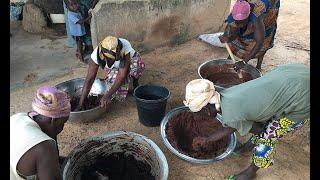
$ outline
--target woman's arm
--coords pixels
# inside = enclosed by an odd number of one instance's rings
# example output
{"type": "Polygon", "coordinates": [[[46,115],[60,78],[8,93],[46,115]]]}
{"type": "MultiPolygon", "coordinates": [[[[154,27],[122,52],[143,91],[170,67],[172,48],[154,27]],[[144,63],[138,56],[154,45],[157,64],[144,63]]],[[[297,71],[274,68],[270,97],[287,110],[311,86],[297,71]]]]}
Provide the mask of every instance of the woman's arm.
{"type": "MultiPolygon", "coordinates": [[[[198,149],[216,141],[233,133],[237,131],[237,129],[229,127],[225,127],[220,129],[213,134],[206,138],[204,137],[198,137],[193,139],[193,148],[198,149]]],[[[260,134],[264,129],[264,124],[262,123],[258,123],[254,122],[252,127],[249,132],[255,134],[260,134]]]]}
{"type": "MultiPolygon", "coordinates": [[[[222,128],[215,132],[216,133],[212,135],[207,138],[208,143],[216,141],[226,136],[231,134],[232,133],[233,133],[238,130],[237,129],[229,127],[224,127],[226,128],[222,128]]],[[[263,131],[264,127],[264,125],[265,124],[261,123],[254,122],[249,132],[253,134],[259,134],[263,131]]]]}
{"type": "Polygon", "coordinates": [[[59,158],[58,153],[56,149],[56,144],[51,141],[45,141],[43,142],[42,142],[38,145],[37,146],[35,150],[38,152],[36,156],[36,163],[37,179],[47,179],[62,180],[62,173],[60,169],[59,162],[59,158]]]}
{"type": "Polygon", "coordinates": [[[111,97],[119,88],[127,76],[129,68],[130,62],[130,53],[128,53],[124,58],[123,60],[120,60],[120,66],[119,71],[116,78],[115,82],[112,86],[109,91],[105,93],[105,94],[100,101],[100,103],[101,107],[105,107],[108,102],[110,101],[111,97]]]}
{"type": "Polygon", "coordinates": [[[254,38],[256,43],[253,48],[245,58],[243,59],[246,63],[250,60],[255,57],[256,54],[260,51],[263,46],[263,42],[265,37],[265,26],[263,20],[264,20],[264,16],[262,15],[259,17],[258,17],[254,24],[254,38]]]}
{"type": "Polygon", "coordinates": [[[225,127],[227,128],[222,128],[217,131],[213,134],[208,137],[197,137],[193,139],[193,143],[192,144],[193,148],[197,150],[197,149],[201,149],[201,147],[205,147],[206,145],[214,142],[222,138],[227,136],[236,131],[236,129],[229,127],[225,127]]]}
{"type": "Polygon", "coordinates": [[[228,43],[236,39],[237,35],[237,28],[233,27],[229,25],[227,25],[226,29],[223,35],[222,34],[219,38],[222,43],[228,43]]]}
{"type": "Polygon", "coordinates": [[[217,131],[212,135],[207,138],[208,143],[217,141],[218,140],[231,134],[235,132],[236,131],[238,131],[235,128],[227,127],[223,128],[222,128],[217,131]]]}
{"type": "Polygon", "coordinates": [[[89,66],[87,72],[87,73],[84,85],[82,91],[81,97],[78,105],[75,111],[78,111],[82,109],[83,103],[85,99],[88,95],[92,87],[92,85],[96,77],[97,72],[99,67],[98,65],[94,63],[94,61],[90,58],[89,62],[89,66]]]}

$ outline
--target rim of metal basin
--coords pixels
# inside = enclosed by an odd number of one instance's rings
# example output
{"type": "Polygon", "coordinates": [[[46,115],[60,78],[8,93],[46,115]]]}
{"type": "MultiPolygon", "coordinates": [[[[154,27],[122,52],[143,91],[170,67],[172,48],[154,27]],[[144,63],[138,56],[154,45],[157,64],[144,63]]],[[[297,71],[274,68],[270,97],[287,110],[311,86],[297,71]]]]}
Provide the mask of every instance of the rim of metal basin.
{"type": "MultiPolygon", "coordinates": [[[[200,71],[202,67],[203,66],[210,62],[215,61],[225,61],[227,65],[228,64],[233,64],[232,60],[228,59],[213,59],[206,61],[199,66],[197,71],[199,76],[200,76],[201,79],[204,79],[201,75],[200,71]]],[[[217,91],[219,91],[225,89],[227,88],[225,88],[215,84],[216,85],[213,85],[217,87],[217,91]]],[[[260,77],[263,76],[260,70],[259,70],[255,68],[255,70],[259,73],[260,77]]],[[[254,67],[252,65],[248,64],[247,65],[254,67]]]]}
{"type": "MultiPolygon", "coordinates": [[[[80,114],[88,112],[97,111],[95,110],[104,109],[99,106],[89,109],[80,111],[71,111],[70,114],[80,114]]],[[[85,81],[85,77],[79,77],[81,78],[76,78],[65,81],[60,83],[54,86],[57,88],[60,86],[64,85],[62,84],[67,84],[71,82],[80,81],[85,81]]],[[[105,81],[102,79],[98,78],[96,79],[95,80],[95,81],[99,80],[100,81],[105,81]]],[[[114,98],[115,97],[112,97],[112,101],[114,98]]]]}
{"type": "MultiPolygon", "coordinates": [[[[160,132],[161,138],[166,147],[175,155],[184,160],[192,163],[199,164],[208,164],[225,159],[227,157],[233,152],[236,146],[236,133],[231,134],[230,137],[231,137],[229,146],[225,152],[218,156],[210,159],[202,159],[194,158],[179,152],[179,151],[174,148],[168,140],[166,136],[166,131],[165,133],[166,126],[170,118],[174,115],[180,112],[185,111],[190,111],[189,108],[185,106],[181,106],[172,110],[168,113],[165,116],[161,122],[160,129],[161,127],[160,132]]],[[[217,118],[221,123],[221,115],[217,113],[217,118]]]]}
{"type": "MultiPolygon", "coordinates": [[[[161,180],[165,180],[168,179],[169,169],[167,160],[164,154],[155,142],[154,142],[149,138],[145,136],[134,132],[126,131],[111,131],[103,134],[90,137],[80,142],[76,147],[76,148],[93,140],[104,139],[110,139],[114,137],[121,136],[128,136],[133,137],[146,142],[152,147],[158,157],[158,160],[162,163],[160,163],[163,167],[163,172],[162,174],[163,176],[161,180]]],[[[65,179],[66,174],[68,167],[69,169],[70,161],[70,153],[67,158],[68,158],[65,166],[63,170],[63,179],[65,179]]]]}
{"type": "Polygon", "coordinates": [[[134,89],[134,91],[133,96],[140,101],[145,102],[157,102],[166,100],[170,97],[171,93],[166,87],[158,85],[140,85],[134,89]],[[136,92],[138,88],[145,87],[145,86],[149,86],[158,87],[162,88],[168,91],[168,95],[167,96],[160,99],[154,100],[152,100],[142,99],[136,96],[136,92]]]}

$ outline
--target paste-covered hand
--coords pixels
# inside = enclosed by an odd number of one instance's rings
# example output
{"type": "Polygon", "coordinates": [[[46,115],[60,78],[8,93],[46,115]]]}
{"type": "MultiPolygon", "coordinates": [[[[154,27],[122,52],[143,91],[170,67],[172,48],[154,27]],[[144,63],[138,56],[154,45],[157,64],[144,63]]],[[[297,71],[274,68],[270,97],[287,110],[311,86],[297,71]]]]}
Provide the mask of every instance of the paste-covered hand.
{"type": "Polygon", "coordinates": [[[105,95],[101,98],[100,102],[100,106],[103,107],[107,107],[105,106],[111,102],[111,98],[109,96],[105,96],[105,95]]]}

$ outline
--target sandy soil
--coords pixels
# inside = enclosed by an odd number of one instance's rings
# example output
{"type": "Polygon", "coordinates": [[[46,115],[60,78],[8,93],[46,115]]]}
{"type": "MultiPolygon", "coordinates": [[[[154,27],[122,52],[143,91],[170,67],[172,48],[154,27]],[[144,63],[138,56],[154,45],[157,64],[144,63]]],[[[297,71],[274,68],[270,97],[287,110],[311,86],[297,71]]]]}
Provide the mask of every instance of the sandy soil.
{"type": "MultiPolygon", "coordinates": [[[[117,102],[109,109],[107,114],[99,120],[89,123],[67,123],[64,130],[58,137],[59,148],[62,155],[67,155],[81,140],[91,136],[97,135],[111,131],[122,130],[137,132],[150,138],[159,146],[166,156],[169,166],[169,179],[190,180],[196,179],[201,180],[213,179],[218,180],[224,179],[229,175],[236,173],[248,166],[250,162],[250,153],[239,157],[231,156],[224,160],[213,164],[204,166],[194,165],[179,159],[175,156],[165,147],[160,138],[159,127],[150,128],[144,126],[139,123],[134,98],[130,95],[124,103],[117,102]]],[[[197,67],[202,63],[208,60],[227,57],[227,50],[211,46],[194,39],[176,47],[162,47],[142,56],[146,63],[146,69],[141,80],[141,84],[159,84],[168,88],[172,93],[167,105],[167,110],[180,106],[184,97],[185,85],[191,80],[199,77],[197,74],[197,67]]],[[[309,20],[310,19],[309,10],[310,0],[288,0],[282,2],[278,24],[278,31],[276,37],[274,48],[267,52],[265,59],[262,65],[262,73],[266,73],[280,64],[295,63],[301,63],[309,65],[310,61],[310,43],[309,20]]],[[[256,179],[267,180],[280,179],[291,179],[302,180],[310,178],[309,124],[281,139],[276,149],[275,165],[267,169],[260,170],[256,179]]],[[[10,115],[19,112],[25,112],[31,109],[31,101],[38,87],[44,85],[53,85],[73,78],[85,76],[86,68],[78,68],[73,70],[68,74],[63,77],[48,81],[47,82],[26,88],[20,89],[10,94],[10,115]]],[[[255,61],[250,62],[255,65],[255,61]]]]}

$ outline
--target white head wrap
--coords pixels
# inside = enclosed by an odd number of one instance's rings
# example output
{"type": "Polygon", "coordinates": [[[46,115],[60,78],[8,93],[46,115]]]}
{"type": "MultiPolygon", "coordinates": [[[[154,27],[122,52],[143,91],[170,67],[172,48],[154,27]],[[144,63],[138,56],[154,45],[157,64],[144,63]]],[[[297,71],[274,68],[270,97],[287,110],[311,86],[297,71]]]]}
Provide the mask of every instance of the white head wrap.
{"type": "Polygon", "coordinates": [[[215,91],[214,84],[210,81],[206,79],[196,79],[189,82],[186,87],[186,92],[185,99],[183,102],[185,106],[189,107],[189,109],[193,112],[197,112],[199,111],[209,103],[211,104],[215,104],[216,109],[220,111],[220,95],[219,93],[215,91]]]}

